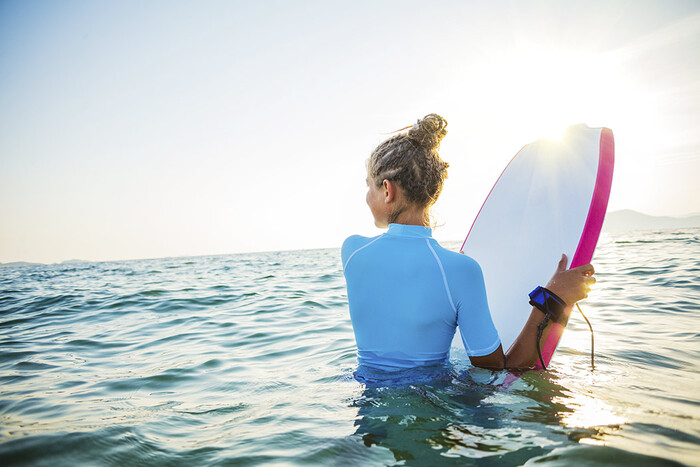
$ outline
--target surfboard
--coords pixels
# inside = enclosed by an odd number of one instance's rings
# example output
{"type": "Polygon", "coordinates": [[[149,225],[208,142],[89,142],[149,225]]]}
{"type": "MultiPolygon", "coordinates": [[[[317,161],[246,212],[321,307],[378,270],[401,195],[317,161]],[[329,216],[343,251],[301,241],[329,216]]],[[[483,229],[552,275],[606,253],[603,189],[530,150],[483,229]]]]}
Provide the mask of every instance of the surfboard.
{"type": "MultiPolygon", "coordinates": [[[[560,140],[542,139],[526,145],[509,162],[486,198],[470,229],[460,250],[476,260],[482,267],[490,310],[505,351],[509,348],[522,329],[530,313],[529,294],[537,285],[545,286],[553,274],[563,252],[569,259],[569,268],[589,263],[593,255],[604,219],[611,187],[614,163],[614,141],[612,131],[607,128],[591,128],[583,124],[569,127],[560,140]]],[[[554,324],[542,348],[543,361],[548,366],[558,345],[571,312],[568,306],[561,323],[554,324]]]]}

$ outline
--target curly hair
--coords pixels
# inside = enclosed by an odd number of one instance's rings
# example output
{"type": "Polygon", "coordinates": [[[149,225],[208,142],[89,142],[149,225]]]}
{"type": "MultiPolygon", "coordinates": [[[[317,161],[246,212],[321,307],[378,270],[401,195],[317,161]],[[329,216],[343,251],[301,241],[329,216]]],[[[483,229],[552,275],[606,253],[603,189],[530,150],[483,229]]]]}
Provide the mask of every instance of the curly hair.
{"type": "Polygon", "coordinates": [[[441,159],[438,153],[440,142],[447,133],[447,120],[436,114],[429,114],[412,126],[397,131],[409,130],[396,135],[381,143],[372,153],[367,163],[368,176],[380,187],[385,179],[396,183],[402,190],[408,202],[421,206],[428,207],[434,204],[441,192],[446,178],[449,165],[441,159]]]}

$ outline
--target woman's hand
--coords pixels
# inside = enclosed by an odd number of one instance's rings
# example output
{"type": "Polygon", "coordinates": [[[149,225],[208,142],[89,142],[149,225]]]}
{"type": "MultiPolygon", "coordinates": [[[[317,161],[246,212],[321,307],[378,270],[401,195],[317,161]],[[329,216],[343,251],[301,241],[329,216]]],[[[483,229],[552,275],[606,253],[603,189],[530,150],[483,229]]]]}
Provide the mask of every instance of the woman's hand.
{"type": "MultiPolygon", "coordinates": [[[[482,357],[470,357],[471,362],[476,366],[495,369],[500,369],[502,365],[510,369],[526,369],[534,366],[538,358],[537,343],[538,325],[542,320],[542,312],[534,306],[524,327],[507,352],[505,361],[503,361],[503,350],[501,346],[490,354],[482,357]]],[[[568,270],[566,268],[568,261],[567,255],[563,255],[553,276],[546,287],[569,305],[587,297],[590,288],[597,280],[591,276],[596,272],[590,263],[568,270]]],[[[540,337],[540,345],[543,346],[547,338],[548,331],[546,329],[544,334],[540,337]]],[[[554,324],[550,321],[548,328],[554,324]]]]}
{"type": "Polygon", "coordinates": [[[556,271],[545,287],[565,301],[567,305],[572,305],[576,302],[587,297],[591,287],[597,280],[592,276],[595,272],[592,265],[588,264],[567,270],[566,268],[568,261],[567,255],[563,254],[556,271]]]}

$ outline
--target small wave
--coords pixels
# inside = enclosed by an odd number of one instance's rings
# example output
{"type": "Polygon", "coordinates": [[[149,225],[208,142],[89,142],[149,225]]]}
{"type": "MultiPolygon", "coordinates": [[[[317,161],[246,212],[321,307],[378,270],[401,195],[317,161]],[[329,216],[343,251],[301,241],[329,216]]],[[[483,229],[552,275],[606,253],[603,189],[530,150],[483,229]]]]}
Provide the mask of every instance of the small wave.
{"type": "MultiPolygon", "coordinates": [[[[608,446],[585,445],[572,447],[557,448],[545,454],[541,454],[535,457],[525,454],[528,460],[527,465],[589,465],[632,465],[642,467],[682,467],[682,464],[662,458],[624,450],[608,446]]],[[[593,444],[596,438],[587,436],[593,444]]]]}
{"type": "Polygon", "coordinates": [[[624,355],[624,359],[630,361],[640,363],[646,366],[655,366],[663,368],[676,369],[680,369],[686,367],[687,363],[684,361],[673,358],[669,354],[662,355],[646,351],[638,350],[628,350],[620,355],[624,355]]]}
{"type": "Polygon", "coordinates": [[[172,369],[160,374],[156,375],[127,379],[110,380],[100,383],[108,392],[116,391],[117,392],[128,392],[141,389],[154,390],[159,390],[178,387],[182,383],[196,379],[196,371],[189,369],[172,369]]]}
{"type": "Polygon", "coordinates": [[[164,337],[151,341],[142,343],[134,348],[138,350],[152,347],[172,342],[177,342],[181,341],[185,342],[189,340],[196,340],[197,337],[201,337],[201,334],[196,332],[185,332],[171,335],[164,337]]]}
{"type": "Polygon", "coordinates": [[[195,415],[226,415],[239,412],[248,408],[248,404],[240,403],[239,404],[223,406],[211,408],[200,408],[196,410],[180,410],[179,412],[184,414],[195,415]]]}
{"type": "Polygon", "coordinates": [[[67,347],[86,348],[114,349],[128,347],[134,344],[131,342],[99,341],[88,339],[77,339],[66,342],[64,345],[67,347]]]}
{"type": "Polygon", "coordinates": [[[313,308],[328,309],[329,307],[318,302],[311,300],[307,300],[302,303],[302,306],[313,308]]]}
{"type": "Polygon", "coordinates": [[[664,241],[660,240],[643,240],[639,239],[641,240],[617,240],[612,243],[625,245],[626,244],[648,244],[661,243],[664,241]]]}
{"type": "Polygon", "coordinates": [[[339,276],[339,274],[324,274],[318,277],[317,276],[317,281],[322,282],[327,282],[338,278],[339,276]]]}
{"type": "Polygon", "coordinates": [[[170,294],[171,292],[166,290],[160,289],[150,289],[152,290],[147,290],[141,291],[134,295],[137,295],[135,296],[154,297],[158,297],[170,294]]]}
{"type": "Polygon", "coordinates": [[[21,370],[38,371],[56,368],[58,366],[40,362],[28,361],[22,361],[17,363],[13,367],[14,369],[21,370]]]}
{"type": "Polygon", "coordinates": [[[35,351],[20,351],[18,352],[6,351],[4,352],[0,352],[0,362],[7,362],[27,357],[29,357],[39,354],[35,351]]]}
{"type": "MultiPolygon", "coordinates": [[[[96,459],[107,465],[148,465],[170,464],[176,459],[176,453],[164,449],[155,442],[140,434],[135,428],[127,426],[115,426],[88,432],[69,432],[65,433],[36,435],[8,441],[0,445],[0,457],[10,465],[87,465],[94,464],[96,459]]],[[[189,459],[195,464],[206,463],[211,460],[208,452],[204,451],[199,455],[194,455],[189,459]]]]}
{"type": "Polygon", "coordinates": [[[28,311],[51,309],[71,303],[71,304],[78,300],[84,298],[81,296],[69,294],[62,295],[57,295],[40,297],[30,301],[25,304],[25,310],[28,311]]]}

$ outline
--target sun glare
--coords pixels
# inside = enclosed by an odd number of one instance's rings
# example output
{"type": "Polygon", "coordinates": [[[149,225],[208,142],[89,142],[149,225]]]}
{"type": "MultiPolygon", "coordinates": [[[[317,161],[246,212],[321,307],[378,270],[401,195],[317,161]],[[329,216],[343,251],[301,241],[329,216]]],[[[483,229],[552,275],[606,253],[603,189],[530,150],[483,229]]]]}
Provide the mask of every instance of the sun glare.
{"type": "Polygon", "coordinates": [[[604,55],[586,55],[569,51],[540,51],[542,52],[506,56],[485,65],[478,77],[477,90],[473,96],[487,113],[491,113],[501,129],[523,141],[533,141],[540,138],[561,139],[568,126],[583,123],[592,126],[611,126],[613,120],[620,119],[622,111],[625,119],[636,118],[630,112],[636,112],[630,92],[631,88],[617,72],[614,60],[604,55]]]}
{"type": "Polygon", "coordinates": [[[577,397],[554,398],[554,402],[567,406],[569,410],[560,413],[562,423],[566,426],[571,427],[581,427],[585,428],[616,425],[621,425],[626,423],[626,419],[614,413],[611,407],[606,404],[602,401],[593,397],[579,394],[577,397]]]}
{"type": "Polygon", "coordinates": [[[566,131],[569,126],[563,125],[556,126],[554,125],[549,128],[543,128],[542,132],[544,138],[555,141],[559,141],[563,140],[566,131]]]}

